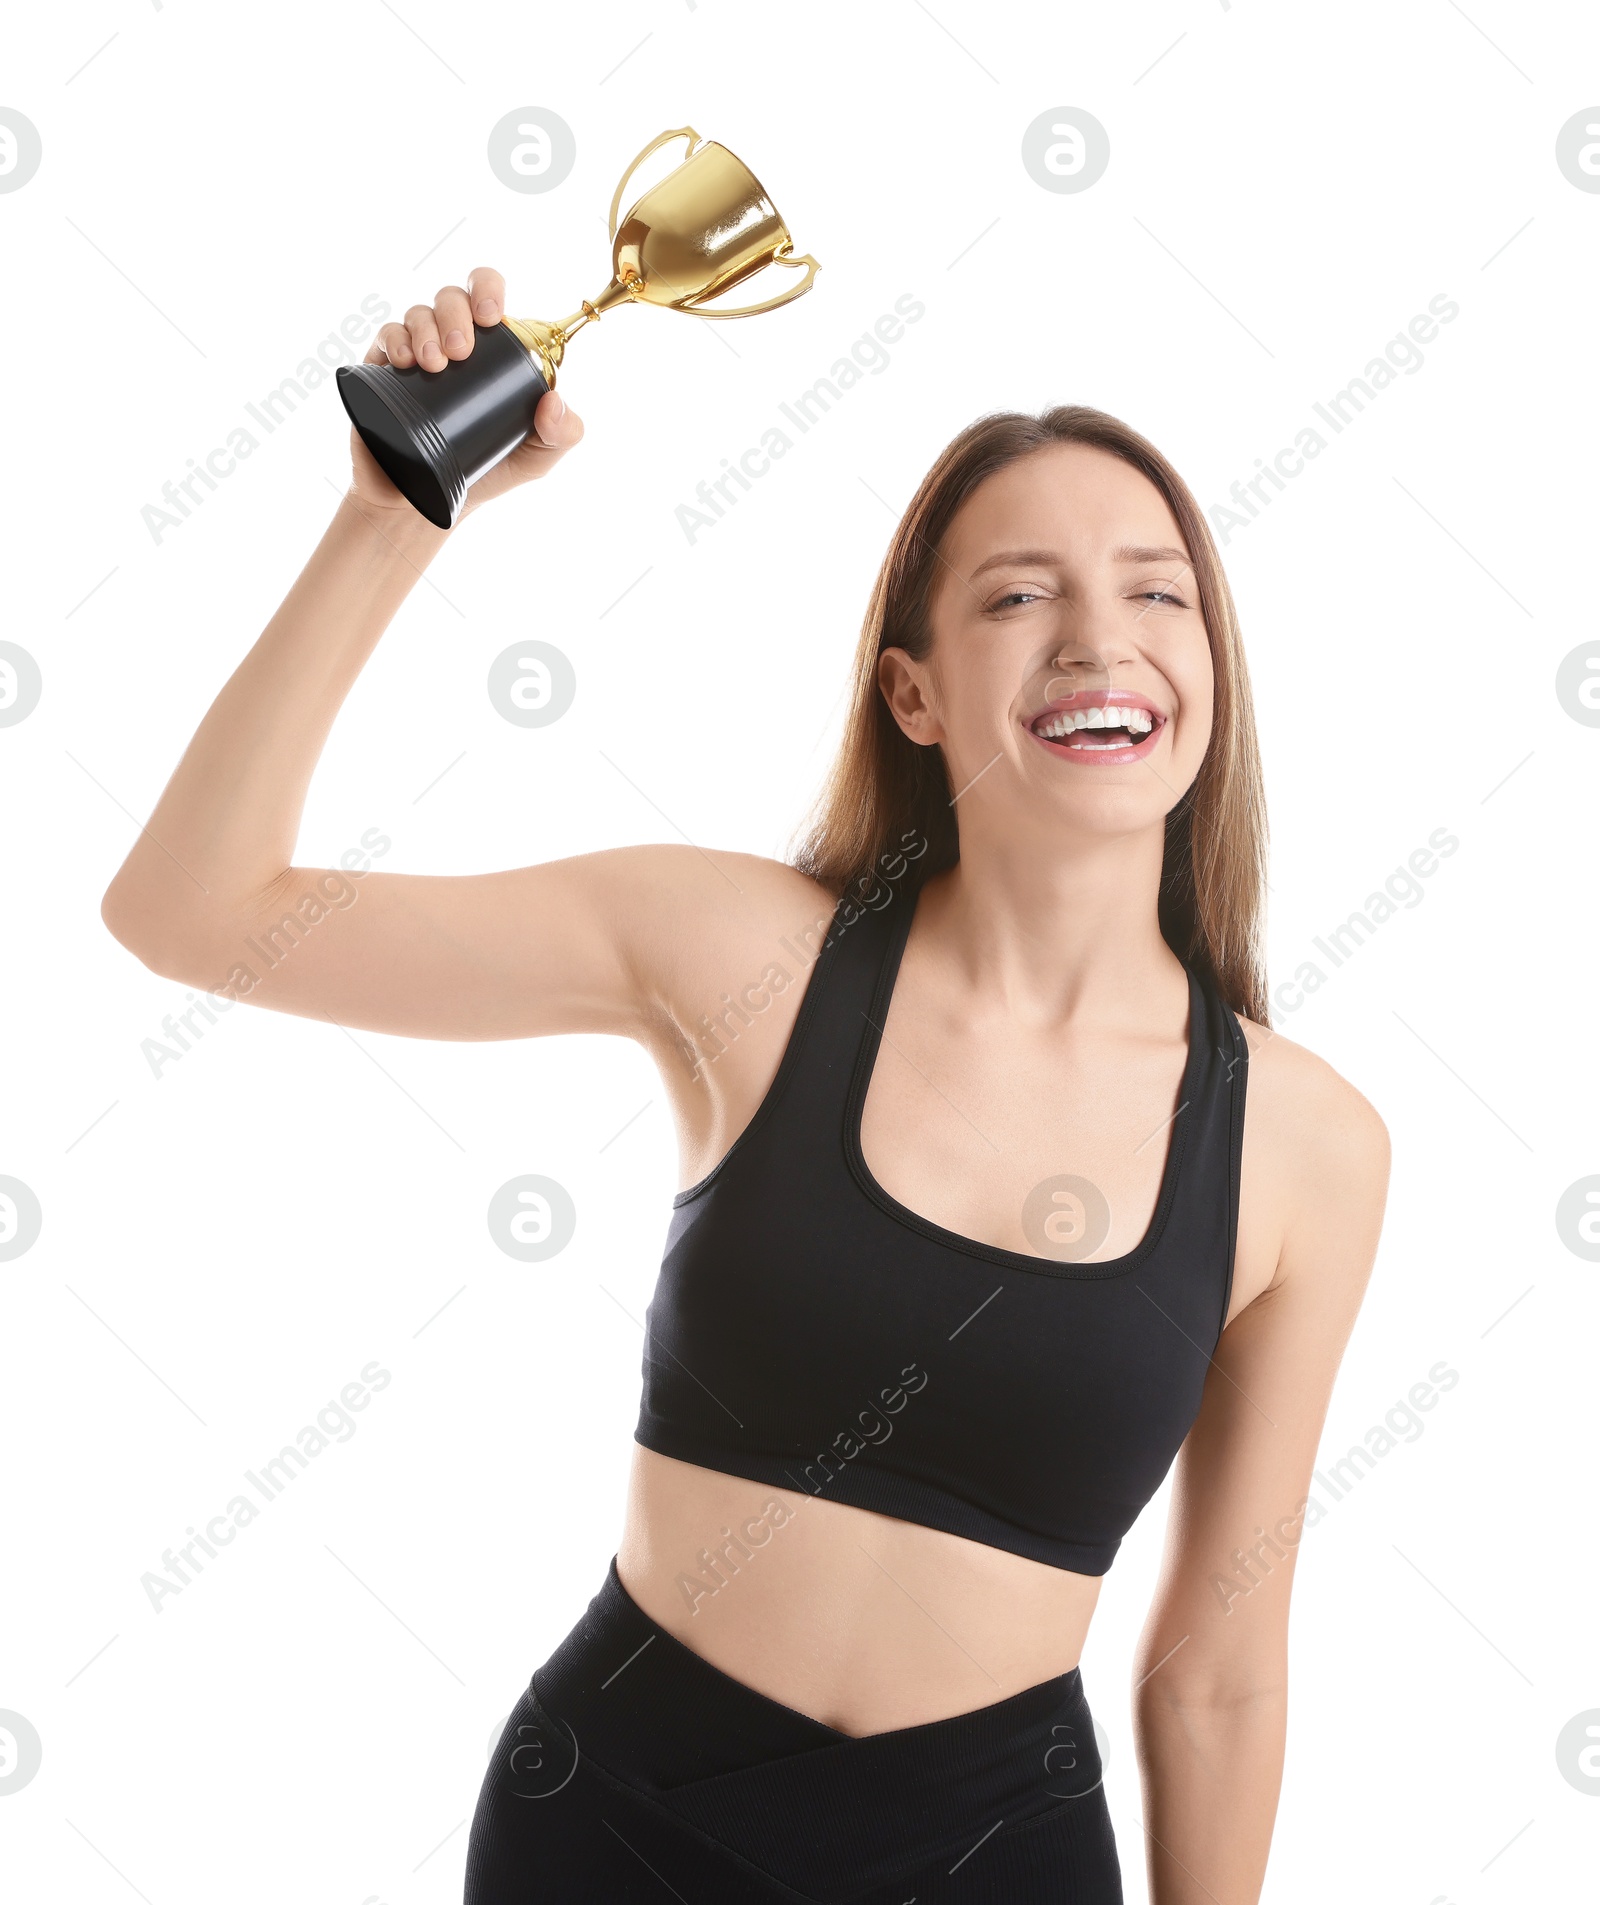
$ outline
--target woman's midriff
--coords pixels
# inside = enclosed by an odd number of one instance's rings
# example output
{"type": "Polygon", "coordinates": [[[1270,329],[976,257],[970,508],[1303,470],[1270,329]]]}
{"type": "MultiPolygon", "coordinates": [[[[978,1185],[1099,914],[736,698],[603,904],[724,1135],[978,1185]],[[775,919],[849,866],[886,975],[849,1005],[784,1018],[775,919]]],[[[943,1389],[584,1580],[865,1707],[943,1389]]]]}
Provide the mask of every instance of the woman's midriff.
{"type": "Polygon", "coordinates": [[[687,1464],[635,1445],[625,1530],[617,1554],[618,1576],[629,1595],[656,1623],[725,1674],[852,1737],[918,1725],[993,1704],[1077,1665],[1101,1582],[910,1522],[687,1464]]]}

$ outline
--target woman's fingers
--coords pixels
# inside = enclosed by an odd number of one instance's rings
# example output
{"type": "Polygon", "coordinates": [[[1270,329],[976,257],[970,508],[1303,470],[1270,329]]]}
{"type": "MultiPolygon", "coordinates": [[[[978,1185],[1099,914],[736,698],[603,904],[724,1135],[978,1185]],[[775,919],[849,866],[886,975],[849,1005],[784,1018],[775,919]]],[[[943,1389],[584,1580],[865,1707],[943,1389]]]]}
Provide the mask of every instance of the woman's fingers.
{"type": "Polygon", "coordinates": [[[478,324],[487,326],[497,323],[504,317],[505,301],[505,282],[502,274],[491,268],[479,267],[469,275],[468,284],[473,316],[478,324]]]}
{"type": "Polygon", "coordinates": [[[441,371],[449,361],[458,361],[471,354],[475,339],[474,325],[498,324],[504,314],[505,282],[501,273],[485,266],[471,272],[468,287],[453,285],[441,287],[432,306],[417,304],[407,310],[403,322],[384,325],[373,341],[364,360],[369,363],[387,363],[402,369],[417,366],[429,371],[441,371]]]}
{"type": "Polygon", "coordinates": [[[564,452],[574,447],[583,439],[584,427],[576,412],[569,407],[560,393],[552,389],[541,398],[536,408],[534,420],[537,439],[548,449],[564,452]]]}
{"type": "Polygon", "coordinates": [[[411,307],[405,312],[404,325],[414,359],[423,369],[436,371],[444,368],[447,359],[441,345],[432,307],[418,304],[411,307]]]}
{"type": "Polygon", "coordinates": [[[462,286],[444,286],[437,293],[433,309],[436,330],[446,357],[452,360],[461,360],[471,353],[474,341],[474,328],[471,302],[467,292],[462,286]]]}
{"type": "Polygon", "coordinates": [[[390,322],[381,328],[364,358],[367,363],[390,364],[400,368],[409,368],[416,362],[405,324],[390,322]]]}

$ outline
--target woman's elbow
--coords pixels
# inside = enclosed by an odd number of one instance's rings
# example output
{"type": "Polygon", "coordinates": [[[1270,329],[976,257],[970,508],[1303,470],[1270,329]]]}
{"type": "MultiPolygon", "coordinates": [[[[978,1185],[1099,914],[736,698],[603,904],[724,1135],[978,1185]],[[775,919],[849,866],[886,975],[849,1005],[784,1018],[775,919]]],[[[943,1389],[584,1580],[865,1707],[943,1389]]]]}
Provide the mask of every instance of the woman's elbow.
{"type": "Polygon", "coordinates": [[[195,974],[203,959],[192,922],[177,916],[142,886],[120,872],[103,894],[100,909],[101,920],[112,937],[158,977],[195,984],[195,974]]]}

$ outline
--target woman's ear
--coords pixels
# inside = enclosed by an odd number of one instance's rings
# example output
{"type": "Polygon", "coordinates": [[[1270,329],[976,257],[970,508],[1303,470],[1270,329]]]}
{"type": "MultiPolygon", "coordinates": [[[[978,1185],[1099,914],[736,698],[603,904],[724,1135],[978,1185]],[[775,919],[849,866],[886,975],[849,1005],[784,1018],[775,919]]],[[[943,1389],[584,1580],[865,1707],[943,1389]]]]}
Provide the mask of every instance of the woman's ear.
{"type": "Polygon", "coordinates": [[[914,660],[904,649],[891,647],[883,650],[879,657],[877,678],[880,689],[896,721],[908,738],[918,745],[934,745],[945,738],[943,726],[932,701],[931,671],[927,662],[914,660]]]}

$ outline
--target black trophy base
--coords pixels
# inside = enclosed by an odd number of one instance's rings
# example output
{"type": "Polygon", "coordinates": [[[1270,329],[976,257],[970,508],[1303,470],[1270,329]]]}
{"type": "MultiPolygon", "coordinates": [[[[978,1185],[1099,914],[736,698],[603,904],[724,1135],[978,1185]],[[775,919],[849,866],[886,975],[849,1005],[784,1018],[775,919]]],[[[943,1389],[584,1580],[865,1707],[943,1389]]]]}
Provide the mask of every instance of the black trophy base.
{"type": "Polygon", "coordinates": [[[527,350],[503,323],[488,327],[476,327],[473,353],[437,372],[384,365],[342,365],[335,376],[339,395],[357,432],[382,469],[415,509],[435,525],[448,530],[458,519],[470,485],[520,445],[532,431],[535,407],[549,387],[527,350]]]}

